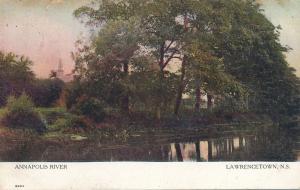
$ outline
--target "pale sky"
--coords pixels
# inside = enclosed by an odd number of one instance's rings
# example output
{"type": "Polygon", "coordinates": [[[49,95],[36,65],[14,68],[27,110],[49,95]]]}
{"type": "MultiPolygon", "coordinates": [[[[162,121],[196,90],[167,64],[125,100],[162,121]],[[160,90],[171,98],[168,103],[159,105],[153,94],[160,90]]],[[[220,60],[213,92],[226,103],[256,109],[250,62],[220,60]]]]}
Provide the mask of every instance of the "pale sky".
{"type": "MultiPolygon", "coordinates": [[[[34,62],[33,69],[38,77],[48,77],[51,70],[56,69],[58,64],[58,60],[62,59],[66,72],[71,72],[74,64],[69,54],[74,50],[76,40],[82,35],[84,35],[86,30],[80,22],[73,17],[72,12],[77,8],[91,0],[0,0],[0,51],[11,52],[27,56],[34,62]]],[[[259,0],[262,4],[265,11],[265,15],[272,21],[274,25],[281,25],[283,29],[281,32],[281,43],[294,49],[287,55],[287,59],[291,66],[297,69],[297,75],[300,76],[300,0],[259,0]]]]}
{"type": "Polygon", "coordinates": [[[84,27],[78,20],[73,17],[72,12],[77,8],[86,3],[87,2],[82,1],[70,0],[66,1],[60,0],[0,0],[0,50],[7,52],[13,52],[17,54],[22,54],[29,57],[34,63],[33,69],[38,77],[48,77],[51,70],[56,69],[58,64],[58,60],[61,58],[66,72],[70,72],[74,65],[70,55],[71,52],[75,50],[74,44],[84,29],[84,27]]]}
{"type": "Polygon", "coordinates": [[[297,75],[300,76],[300,0],[261,0],[265,14],[267,17],[275,26],[280,25],[282,27],[280,39],[283,45],[287,45],[293,49],[286,55],[288,63],[297,70],[297,75]]]}

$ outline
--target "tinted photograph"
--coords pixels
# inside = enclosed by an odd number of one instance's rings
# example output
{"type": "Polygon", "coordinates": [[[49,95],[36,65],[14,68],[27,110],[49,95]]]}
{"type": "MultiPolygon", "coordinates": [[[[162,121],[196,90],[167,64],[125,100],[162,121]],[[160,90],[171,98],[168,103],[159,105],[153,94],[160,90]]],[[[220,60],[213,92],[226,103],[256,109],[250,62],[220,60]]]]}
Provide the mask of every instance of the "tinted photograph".
{"type": "Polygon", "coordinates": [[[300,1],[296,0],[0,0],[0,162],[116,162],[120,161],[157,162],[205,162],[228,161],[300,161],[300,1]]]}

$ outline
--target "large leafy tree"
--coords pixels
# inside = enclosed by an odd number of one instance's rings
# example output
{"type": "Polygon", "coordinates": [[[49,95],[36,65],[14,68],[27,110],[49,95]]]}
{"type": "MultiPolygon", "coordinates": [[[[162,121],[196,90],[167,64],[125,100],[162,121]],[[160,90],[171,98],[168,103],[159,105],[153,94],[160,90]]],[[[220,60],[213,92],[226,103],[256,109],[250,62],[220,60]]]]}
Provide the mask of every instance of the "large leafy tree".
{"type": "Polygon", "coordinates": [[[64,87],[64,82],[59,79],[55,78],[53,79],[36,79],[30,83],[32,84],[25,89],[25,92],[31,97],[33,101],[36,106],[45,107],[49,107],[55,105],[56,101],[60,98],[64,87]]]}
{"type": "Polygon", "coordinates": [[[279,115],[285,114],[292,115],[297,113],[300,107],[299,100],[300,89],[299,86],[299,80],[296,76],[293,69],[289,66],[285,59],[285,54],[289,48],[282,46],[279,41],[279,34],[280,27],[275,27],[263,14],[258,5],[250,1],[241,2],[237,1],[222,3],[228,11],[229,19],[230,26],[229,30],[221,31],[218,26],[214,32],[216,37],[215,44],[215,49],[216,55],[224,60],[226,71],[235,77],[249,89],[250,95],[250,109],[271,114],[275,119],[279,115]]]}
{"type": "Polygon", "coordinates": [[[33,80],[34,78],[34,74],[31,69],[32,62],[28,59],[23,56],[18,56],[12,53],[6,53],[0,52],[0,106],[4,105],[6,102],[7,97],[10,95],[20,95],[29,85],[33,80]]]}
{"type": "MultiPolygon", "coordinates": [[[[92,41],[89,55],[79,59],[88,63],[86,67],[78,66],[79,70],[84,71],[86,81],[117,81],[114,90],[109,90],[114,94],[118,93],[123,94],[123,107],[128,107],[128,96],[136,93],[128,88],[137,89],[132,84],[138,85],[138,83],[127,79],[138,79],[132,76],[149,76],[144,73],[140,75],[139,71],[147,72],[157,77],[157,80],[148,80],[149,84],[154,81],[156,86],[157,113],[158,117],[166,99],[175,100],[174,113],[178,115],[183,93],[195,91],[196,97],[195,109],[199,111],[199,98],[201,89],[209,95],[216,94],[239,100],[250,93],[251,107],[264,112],[280,114],[296,109],[297,96],[299,90],[297,77],[293,73],[284,58],[284,53],[287,49],[280,44],[277,29],[265,18],[255,1],[223,0],[212,1],[208,0],[159,0],[155,1],[149,0],[120,0],[116,1],[102,0],[96,8],[85,6],[75,11],[75,16],[84,19],[89,26],[99,27],[100,31],[92,41]],[[174,89],[173,82],[177,82],[177,92],[170,96],[161,95],[165,88],[174,89]],[[169,66],[175,63],[175,60],[179,60],[179,64],[171,71],[169,66]],[[140,58],[147,61],[141,63],[140,58]],[[158,76],[153,74],[159,71],[158,76]]],[[[103,89],[110,89],[103,84],[103,89]]]]}
{"type": "Polygon", "coordinates": [[[89,86],[94,86],[98,90],[87,91],[87,95],[100,97],[113,104],[120,104],[123,111],[128,112],[129,110],[129,95],[130,91],[129,80],[129,74],[132,63],[132,59],[139,49],[138,41],[139,39],[139,30],[138,26],[134,20],[125,21],[115,20],[116,21],[111,21],[104,25],[98,33],[92,37],[90,46],[83,48],[75,57],[77,68],[76,70],[79,74],[82,82],[89,86]],[[114,100],[110,97],[115,96],[114,100]]]}
{"type": "MultiPolygon", "coordinates": [[[[144,1],[124,0],[122,1],[102,1],[97,10],[90,7],[83,7],[75,11],[75,16],[83,18],[87,18],[87,24],[94,26],[101,25],[99,36],[100,39],[111,39],[121,35],[111,31],[108,32],[110,38],[101,31],[107,31],[106,27],[111,29],[112,23],[119,22],[123,22],[123,28],[126,20],[134,20],[139,29],[139,38],[136,43],[140,49],[145,49],[148,56],[154,58],[154,63],[160,72],[158,86],[161,92],[165,87],[164,83],[170,75],[167,66],[173,63],[176,58],[180,63],[176,70],[179,78],[177,94],[174,108],[174,112],[177,116],[183,94],[185,91],[186,83],[186,67],[191,60],[197,60],[188,57],[190,45],[195,38],[202,39],[211,35],[210,24],[213,20],[209,16],[213,11],[211,1],[197,1],[193,0],[185,1],[178,0],[174,1],[167,0],[155,1],[144,1]]],[[[116,49],[120,55],[124,49],[130,49],[131,45],[126,41],[114,40],[114,44],[122,48],[116,49]],[[122,45],[124,41],[127,46],[122,45]]],[[[103,43],[98,44],[96,39],[96,49],[95,54],[100,55],[102,53],[96,50],[104,48],[107,51],[116,50],[113,46],[103,43]]],[[[158,101],[158,115],[163,104],[166,98],[161,99],[157,97],[158,101]]],[[[109,65],[113,64],[114,61],[110,60],[109,65]]],[[[133,55],[127,52],[128,56],[133,55]]],[[[168,97],[169,100],[175,97],[168,97]]]]}
{"type": "Polygon", "coordinates": [[[11,96],[18,96],[24,93],[28,94],[32,99],[37,106],[43,106],[47,107],[53,105],[60,96],[64,85],[63,81],[56,79],[37,79],[31,69],[33,63],[27,58],[23,56],[19,56],[12,53],[7,53],[0,52],[0,106],[5,105],[8,97],[11,96]]]}

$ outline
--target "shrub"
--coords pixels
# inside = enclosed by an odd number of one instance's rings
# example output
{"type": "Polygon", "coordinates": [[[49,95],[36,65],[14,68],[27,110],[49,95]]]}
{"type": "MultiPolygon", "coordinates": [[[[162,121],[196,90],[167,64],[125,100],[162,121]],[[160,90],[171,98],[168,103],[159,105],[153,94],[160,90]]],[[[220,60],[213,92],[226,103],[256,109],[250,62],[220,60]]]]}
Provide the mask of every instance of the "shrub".
{"type": "Polygon", "coordinates": [[[106,115],[104,109],[103,102],[95,98],[81,97],[75,106],[73,106],[72,111],[73,112],[77,114],[86,116],[90,118],[96,122],[102,122],[106,115]]]}
{"type": "Polygon", "coordinates": [[[92,122],[87,118],[84,116],[70,115],[70,117],[63,119],[58,119],[52,127],[52,129],[62,131],[60,132],[66,133],[70,133],[79,132],[88,131],[95,128],[94,127],[93,122],[92,122]]]}
{"type": "Polygon", "coordinates": [[[31,87],[31,89],[27,89],[28,95],[29,93],[32,98],[32,99],[36,106],[46,107],[50,107],[51,106],[59,99],[62,92],[64,86],[64,82],[58,79],[36,79],[33,83],[31,87]]]}
{"type": "Polygon", "coordinates": [[[224,114],[231,113],[244,112],[248,111],[247,107],[245,102],[238,100],[237,100],[233,98],[225,98],[225,99],[218,103],[214,109],[214,112],[219,115],[224,114]]]}
{"type": "Polygon", "coordinates": [[[66,106],[69,110],[70,109],[77,103],[77,99],[83,94],[84,94],[83,85],[81,85],[77,80],[72,82],[71,82],[66,86],[65,91],[66,91],[65,96],[65,100],[66,106]]]}
{"type": "Polygon", "coordinates": [[[52,123],[54,124],[49,125],[48,128],[50,131],[58,131],[66,128],[69,127],[68,124],[68,120],[64,118],[58,118],[57,120],[52,123]]]}
{"type": "Polygon", "coordinates": [[[57,119],[53,125],[52,126],[52,130],[63,130],[72,128],[75,129],[84,129],[91,128],[91,125],[83,118],[85,117],[72,115],[69,117],[65,118],[61,118],[57,119]]]}
{"type": "Polygon", "coordinates": [[[62,131],[70,129],[82,129],[91,128],[92,126],[93,125],[88,122],[88,119],[83,116],[79,116],[71,113],[61,107],[57,107],[53,108],[39,108],[35,109],[44,117],[47,122],[47,129],[50,131],[62,131]]]}
{"type": "Polygon", "coordinates": [[[77,116],[72,117],[69,121],[68,119],[68,124],[71,128],[80,129],[84,129],[91,128],[91,124],[83,117],[77,116]]]}
{"type": "Polygon", "coordinates": [[[36,109],[45,119],[49,125],[53,125],[56,121],[57,120],[61,118],[66,118],[71,114],[66,111],[65,108],[61,107],[42,108],[41,107],[36,109]]]}
{"type": "Polygon", "coordinates": [[[1,119],[5,114],[5,109],[4,108],[0,108],[0,121],[1,119]]]}
{"type": "Polygon", "coordinates": [[[7,101],[6,110],[3,120],[4,125],[11,128],[24,128],[34,129],[38,132],[43,132],[47,128],[46,127],[39,114],[35,111],[33,102],[31,100],[27,95],[23,93],[20,97],[17,98],[13,97],[9,97],[7,101]]]}
{"type": "Polygon", "coordinates": [[[34,74],[31,69],[32,63],[29,59],[23,56],[19,56],[13,53],[5,53],[0,50],[0,107],[5,105],[8,96],[13,94],[14,95],[21,95],[23,91],[27,88],[34,79],[34,74]]]}

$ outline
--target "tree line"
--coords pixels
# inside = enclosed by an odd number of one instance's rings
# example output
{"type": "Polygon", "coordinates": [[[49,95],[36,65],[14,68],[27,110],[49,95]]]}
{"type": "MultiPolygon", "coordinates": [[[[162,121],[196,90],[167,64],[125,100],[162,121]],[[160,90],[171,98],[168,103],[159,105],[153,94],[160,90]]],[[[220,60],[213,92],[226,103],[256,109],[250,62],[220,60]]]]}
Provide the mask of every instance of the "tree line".
{"type": "Polygon", "coordinates": [[[76,79],[70,92],[70,107],[81,96],[93,97],[102,101],[113,107],[119,107],[123,113],[128,113],[132,110],[145,110],[155,113],[156,117],[160,118],[162,114],[172,113],[178,117],[182,106],[183,96],[186,95],[194,104],[193,109],[196,113],[200,111],[201,93],[207,96],[208,107],[212,105],[213,98],[224,109],[231,109],[235,111],[247,110],[256,112],[269,114],[275,118],[279,115],[293,115],[298,113],[300,105],[299,90],[299,79],[295,74],[295,70],[289,66],[285,58],[285,53],[290,49],[279,42],[280,26],[275,27],[264,15],[258,4],[249,0],[219,0],[215,1],[207,0],[123,0],[113,1],[103,0],[95,2],[90,6],[84,6],[74,11],[74,15],[92,29],[91,36],[88,41],[78,41],[78,50],[73,56],[76,63],[76,79]]]}
{"type": "Polygon", "coordinates": [[[64,86],[64,82],[56,78],[48,79],[38,79],[35,75],[31,68],[33,62],[27,58],[23,56],[19,56],[13,53],[5,53],[0,51],[0,107],[6,105],[9,96],[13,96],[17,97],[24,93],[30,96],[32,100],[36,106],[45,107],[49,107],[54,105],[59,98],[64,86]]]}
{"type": "Polygon", "coordinates": [[[105,108],[116,109],[122,116],[140,112],[152,115],[158,119],[171,115],[178,118],[189,113],[201,113],[201,97],[206,96],[208,109],[212,110],[213,101],[218,106],[214,109],[221,113],[228,112],[251,112],[268,114],[274,118],[278,118],[282,115],[292,116],[299,113],[300,103],[300,80],[295,74],[295,69],[291,68],[285,59],[285,55],[291,48],[281,45],[279,40],[280,26],[275,27],[264,15],[258,4],[249,0],[146,0],[120,0],[116,1],[102,0],[88,6],[84,6],[74,11],[74,16],[83,22],[91,29],[90,38],[78,42],[76,52],[72,55],[75,62],[74,79],[71,83],[65,84],[52,73],[50,79],[38,79],[31,70],[32,62],[27,58],[10,53],[0,52],[0,106],[5,106],[8,96],[19,96],[24,92],[30,96],[36,106],[48,107],[54,105],[58,98],[65,96],[64,100],[66,105],[72,112],[85,115],[90,115],[96,120],[105,116],[105,108]]]}

